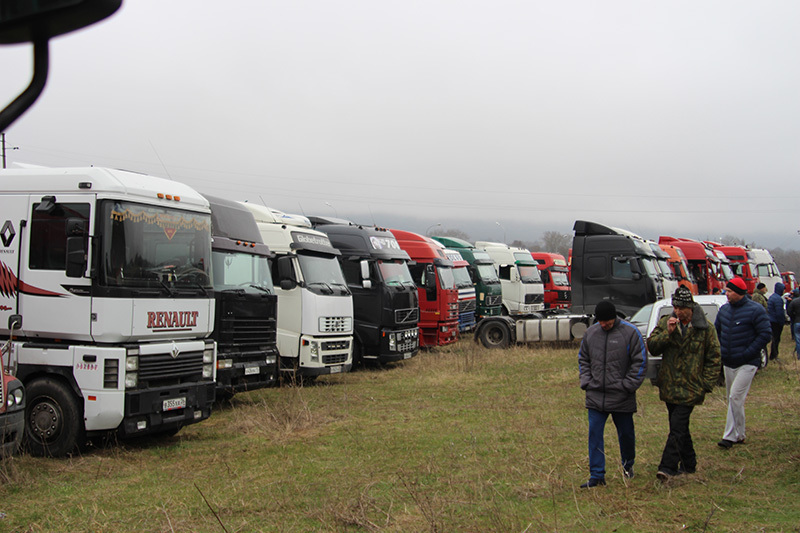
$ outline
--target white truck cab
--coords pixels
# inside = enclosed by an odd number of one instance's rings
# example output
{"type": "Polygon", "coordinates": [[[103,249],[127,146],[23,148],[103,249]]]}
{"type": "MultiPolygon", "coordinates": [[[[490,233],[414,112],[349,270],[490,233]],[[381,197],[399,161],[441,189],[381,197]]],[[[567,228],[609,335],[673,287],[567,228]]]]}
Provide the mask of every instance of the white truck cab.
{"type": "Polygon", "coordinates": [[[532,257],[530,251],[522,248],[514,247],[502,243],[483,241],[476,241],[475,247],[486,251],[494,262],[494,266],[501,281],[503,311],[510,316],[525,316],[544,309],[544,288],[536,261],[532,257]]]}
{"type": "Polygon", "coordinates": [[[332,246],[327,234],[311,229],[311,223],[306,217],[288,214],[259,205],[243,203],[253,214],[264,242],[276,256],[273,266],[273,278],[278,299],[277,342],[281,360],[281,372],[285,375],[295,374],[298,378],[350,371],[352,365],[353,321],[353,302],[338,261],[339,251],[332,246]]]}

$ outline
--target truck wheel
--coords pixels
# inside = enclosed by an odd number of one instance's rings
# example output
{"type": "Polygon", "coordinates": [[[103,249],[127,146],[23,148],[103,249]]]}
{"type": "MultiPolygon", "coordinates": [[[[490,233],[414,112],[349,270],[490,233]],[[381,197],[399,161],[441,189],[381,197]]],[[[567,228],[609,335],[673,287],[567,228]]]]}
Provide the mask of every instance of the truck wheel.
{"type": "Polygon", "coordinates": [[[28,449],[32,455],[58,457],[68,455],[84,444],[85,434],[83,421],[77,400],[69,388],[62,382],[48,378],[44,378],[32,382],[26,386],[27,399],[25,433],[28,449]]]}
{"type": "Polygon", "coordinates": [[[491,349],[503,349],[509,346],[510,337],[508,329],[502,323],[490,323],[483,327],[479,333],[479,339],[484,347],[491,349]]]}

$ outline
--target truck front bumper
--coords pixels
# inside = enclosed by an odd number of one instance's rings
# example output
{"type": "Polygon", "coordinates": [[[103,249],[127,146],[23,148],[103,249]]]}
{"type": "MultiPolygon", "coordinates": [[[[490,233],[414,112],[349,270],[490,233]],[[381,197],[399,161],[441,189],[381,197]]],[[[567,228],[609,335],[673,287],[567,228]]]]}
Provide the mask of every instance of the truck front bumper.
{"type": "Polygon", "coordinates": [[[13,455],[19,448],[24,433],[25,411],[24,406],[23,408],[0,415],[0,457],[7,457],[13,455]]]}
{"type": "Polygon", "coordinates": [[[119,430],[122,437],[129,437],[171,431],[208,418],[215,398],[216,382],[208,382],[169,387],[164,387],[141,391],[125,391],[125,415],[119,430]]]}

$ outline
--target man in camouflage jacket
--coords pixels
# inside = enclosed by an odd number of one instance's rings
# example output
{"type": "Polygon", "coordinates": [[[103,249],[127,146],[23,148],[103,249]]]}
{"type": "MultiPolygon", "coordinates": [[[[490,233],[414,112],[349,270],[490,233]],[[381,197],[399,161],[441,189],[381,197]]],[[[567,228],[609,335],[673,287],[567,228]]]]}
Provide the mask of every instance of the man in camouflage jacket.
{"type": "Polygon", "coordinates": [[[685,287],[679,287],[672,296],[673,314],[662,318],[647,340],[647,345],[651,355],[662,355],[662,363],[656,380],[661,400],[665,402],[669,413],[669,433],[658,470],[657,477],[662,480],[678,474],[695,472],[697,461],[689,428],[690,416],[695,405],[702,404],[706,393],[711,392],[720,375],[721,369],[720,347],[714,325],[708,321],[702,308],[694,302],[691,292],[685,287]]]}

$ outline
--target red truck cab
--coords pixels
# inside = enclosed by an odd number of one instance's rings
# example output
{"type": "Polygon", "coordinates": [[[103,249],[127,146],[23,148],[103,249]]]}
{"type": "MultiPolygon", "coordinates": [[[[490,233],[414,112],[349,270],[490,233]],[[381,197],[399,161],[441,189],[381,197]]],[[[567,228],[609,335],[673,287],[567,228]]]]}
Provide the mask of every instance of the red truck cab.
{"type": "Polygon", "coordinates": [[[791,271],[787,271],[785,272],[781,272],[781,276],[785,287],[785,293],[790,293],[796,288],[798,288],[798,283],[795,276],[795,273],[791,271]]]}
{"type": "Polygon", "coordinates": [[[758,282],[757,273],[755,268],[755,264],[751,261],[745,248],[738,246],[733,246],[719,245],[714,248],[720,251],[729,259],[731,269],[735,275],[742,278],[745,282],[747,286],[747,290],[749,294],[753,293],[758,282]]]}
{"type": "MultiPolygon", "coordinates": [[[[24,388],[20,380],[6,372],[3,362],[0,356],[0,373],[2,377],[0,395],[0,434],[0,457],[7,457],[16,453],[19,448],[24,432],[25,411],[24,388]]],[[[7,344],[3,349],[3,356],[7,353],[7,344]]]]}
{"type": "Polygon", "coordinates": [[[681,249],[670,244],[664,244],[660,243],[659,247],[669,255],[668,263],[676,277],[680,286],[688,288],[693,295],[699,294],[699,289],[696,281],[692,275],[685,255],[681,249]]]}
{"type": "Polygon", "coordinates": [[[544,299],[545,309],[569,308],[571,304],[571,288],[569,278],[569,270],[567,260],[561,255],[556,253],[538,252],[531,252],[532,257],[536,261],[544,287],[544,299]]]}
{"type": "Polygon", "coordinates": [[[668,236],[660,236],[658,244],[669,244],[681,249],[686,257],[692,275],[697,282],[699,294],[714,294],[715,289],[722,290],[726,282],[724,275],[721,270],[721,261],[710,247],[699,241],[685,238],[676,238],[668,236]]]}
{"type": "Polygon", "coordinates": [[[453,262],[448,259],[441,245],[432,239],[412,232],[392,229],[391,231],[401,248],[407,252],[414,264],[408,266],[418,290],[420,311],[419,318],[420,346],[429,347],[449,344],[457,341],[459,325],[458,291],[453,273],[453,262]]]}

